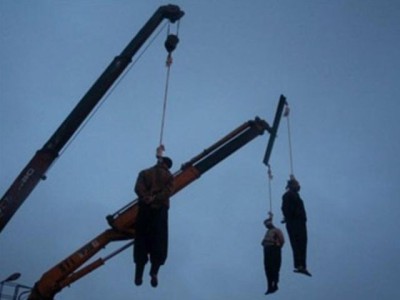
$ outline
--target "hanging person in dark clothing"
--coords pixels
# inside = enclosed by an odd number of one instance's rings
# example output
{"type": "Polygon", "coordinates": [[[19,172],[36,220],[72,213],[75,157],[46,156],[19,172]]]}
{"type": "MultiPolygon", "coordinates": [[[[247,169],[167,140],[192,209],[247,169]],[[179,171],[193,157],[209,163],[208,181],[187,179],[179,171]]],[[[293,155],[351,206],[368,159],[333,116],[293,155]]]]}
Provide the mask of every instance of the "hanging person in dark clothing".
{"type": "Polygon", "coordinates": [[[169,199],[173,191],[173,177],[169,170],[172,165],[172,160],[167,157],[159,157],[156,165],[139,173],[135,186],[135,191],[138,197],[138,208],[137,221],[135,225],[136,234],[134,246],[134,261],[136,265],[135,276],[135,285],[142,285],[142,279],[145,266],[150,258],[151,268],[150,270],[151,284],[155,288],[158,284],[158,273],[160,266],[164,264],[167,258],[168,242],[168,219],[169,199]]]}
{"type": "Polygon", "coordinates": [[[268,288],[265,294],[275,293],[278,289],[279,275],[281,264],[281,250],[285,242],[284,237],[282,231],[274,226],[272,221],[273,215],[270,211],[269,214],[269,218],[264,221],[267,231],[262,241],[264,261],[264,267],[265,273],[267,280],[267,284],[268,288]]]}
{"type": "Polygon", "coordinates": [[[282,198],[282,210],[286,227],[293,253],[294,265],[294,272],[312,276],[307,269],[306,261],[307,247],[307,229],[306,225],[307,219],[303,201],[300,197],[299,193],[300,189],[300,184],[292,175],[287,183],[286,190],[282,198]]]}

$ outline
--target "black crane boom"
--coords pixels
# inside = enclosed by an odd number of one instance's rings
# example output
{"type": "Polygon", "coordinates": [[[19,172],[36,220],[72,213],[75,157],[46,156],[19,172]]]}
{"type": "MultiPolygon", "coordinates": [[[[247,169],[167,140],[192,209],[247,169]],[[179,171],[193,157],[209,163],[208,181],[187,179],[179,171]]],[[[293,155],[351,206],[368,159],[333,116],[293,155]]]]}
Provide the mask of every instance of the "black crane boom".
{"type": "Polygon", "coordinates": [[[58,156],[60,151],[72,137],[88,116],[117,79],[123,72],[132,60],[133,57],[164,19],[167,19],[173,23],[179,20],[185,14],[177,5],[160,6],[125,48],[109,65],[83,97],[72,111],[41,149],[37,151],[33,157],[13,182],[0,201],[0,233],[18,209],[24,202],[41,179],[45,179],[45,175],[51,165],[58,156]]]}

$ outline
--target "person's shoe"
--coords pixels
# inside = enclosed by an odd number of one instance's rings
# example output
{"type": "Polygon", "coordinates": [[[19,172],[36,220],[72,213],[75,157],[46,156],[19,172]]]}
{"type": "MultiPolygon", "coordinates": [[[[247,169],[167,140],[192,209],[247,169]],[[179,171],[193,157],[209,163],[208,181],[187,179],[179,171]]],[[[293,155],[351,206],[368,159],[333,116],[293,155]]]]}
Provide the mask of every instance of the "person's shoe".
{"type": "Polygon", "coordinates": [[[272,286],[268,287],[267,292],[266,290],[265,295],[267,295],[275,292],[279,289],[278,288],[277,284],[273,284],[272,286]]]}
{"type": "Polygon", "coordinates": [[[306,269],[303,267],[299,267],[293,271],[296,273],[300,273],[311,277],[312,276],[310,272],[306,269]]]}
{"type": "Polygon", "coordinates": [[[265,292],[265,295],[271,294],[276,292],[278,289],[277,287],[269,289],[265,292]]]}
{"type": "Polygon", "coordinates": [[[142,285],[143,280],[141,279],[143,278],[140,278],[136,277],[135,280],[135,285],[138,286],[142,285]]]}
{"type": "Polygon", "coordinates": [[[150,282],[152,287],[154,287],[154,288],[158,286],[158,280],[157,275],[149,275],[151,276],[151,280],[150,282]]]}
{"type": "Polygon", "coordinates": [[[275,284],[273,288],[273,292],[275,292],[279,289],[277,284],[275,284]]]}
{"type": "Polygon", "coordinates": [[[304,269],[299,273],[301,273],[310,277],[312,277],[312,275],[308,270],[304,269]]]}
{"type": "Polygon", "coordinates": [[[276,283],[274,282],[273,284],[270,292],[273,293],[275,293],[278,289],[278,287],[276,283]]]}

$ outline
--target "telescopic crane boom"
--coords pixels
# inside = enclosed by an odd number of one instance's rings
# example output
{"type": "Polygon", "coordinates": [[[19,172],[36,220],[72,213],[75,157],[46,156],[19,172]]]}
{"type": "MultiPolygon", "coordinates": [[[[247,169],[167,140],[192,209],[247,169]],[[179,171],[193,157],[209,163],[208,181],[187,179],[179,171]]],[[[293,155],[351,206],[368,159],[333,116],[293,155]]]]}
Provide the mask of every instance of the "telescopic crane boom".
{"type": "MultiPolygon", "coordinates": [[[[117,254],[131,245],[135,237],[135,226],[138,207],[136,199],[112,215],[106,217],[110,227],[104,231],[68,257],[60,262],[45,273],[35,285],[28,299],[31,300],[50,300],[65,287],[71,284],[104,264],[107,259],[117,254]],[[129,240],[131,242],[124,246],[117,252],[110,255],[105,259],[100,258],[89,264],[82,266],[92,257],[111,242],[129,240]]],[[[257,117],[253,120],[247,121],[214,144],[181,166],[180,170],[173,174],[174,178],[174,189],[173,194],[175,194],[193,182],[213,167],[254,139],[268,130],[270,135],[266,153],[264,157],[264,163],[268,164],[269,158],[271,154],[273,142],[276,136],[283,109],[287,99],[282,95],[279,101],[272,129],[264,120],[257,117]]]]}
{"type": "Polygon", "coordinates": [[[51,165],[58,156],[62,149],[78,129],[94,108],[130,63],[133,57],[164,19],[167,19],[173,23],[180,19],[185,13],[176,5],[168,5],[164,6],[160,6],[122,52],[109,65],[55,132],[44,145],[33,157],[11,185],[0,201],[0,233],[18,209],[23,203],[42,178],[45,179],[45,175],[51,165]]]}

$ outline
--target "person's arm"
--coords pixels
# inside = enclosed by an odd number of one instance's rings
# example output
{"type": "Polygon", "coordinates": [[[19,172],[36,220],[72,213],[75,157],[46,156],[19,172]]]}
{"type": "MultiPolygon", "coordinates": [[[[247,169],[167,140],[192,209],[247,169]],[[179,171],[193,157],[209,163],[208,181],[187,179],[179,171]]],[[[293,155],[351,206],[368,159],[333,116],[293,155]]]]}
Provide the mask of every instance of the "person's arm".
{"type": "Polygon", "coordinates": [[[155,201],[159,201],[162,202],[166,199],[167,199],[172,195],[173,189],[173,176],[167,171],[164,173],[163,171],[162,176],[163,177],[161,181],[162,183],[160,187],[159,185],[160,190],[156,193],[155,197],[155,201]]]}
{"type": "Polygon", "coordinates": [[[151,202],[152,201],[152,197],[151,193],[148,188],[146,182],[146,175],[145,171],[141,171],[139,174],[135,184],[135,188],[134,189],[136,194],[137,194],[139,202],[143,202],[147,204],[151,202]]]}
{"type": "Polygon", "coordinates": [[[277,228],[276,231],[277,243],[280,247],[284,247],[283,246],[285,242],[284,236],[281,230],[277,228]]]}
{"type": "Polygon", "coordinates": [[[261,242],[261,244],[264,248],[267,244],[267,238],[266,240],[267,236],[267,232],[264,236],[264,237],[261,242]]]}
{"type": "Polygon", "coordinates": [[[291,219],[293,215],[293,207],[292,202],[290,198],[290,192],[289,194],[288,192],[284,194],[282,198],[282,211],[285,221],[287,221],[291,219]]]}

